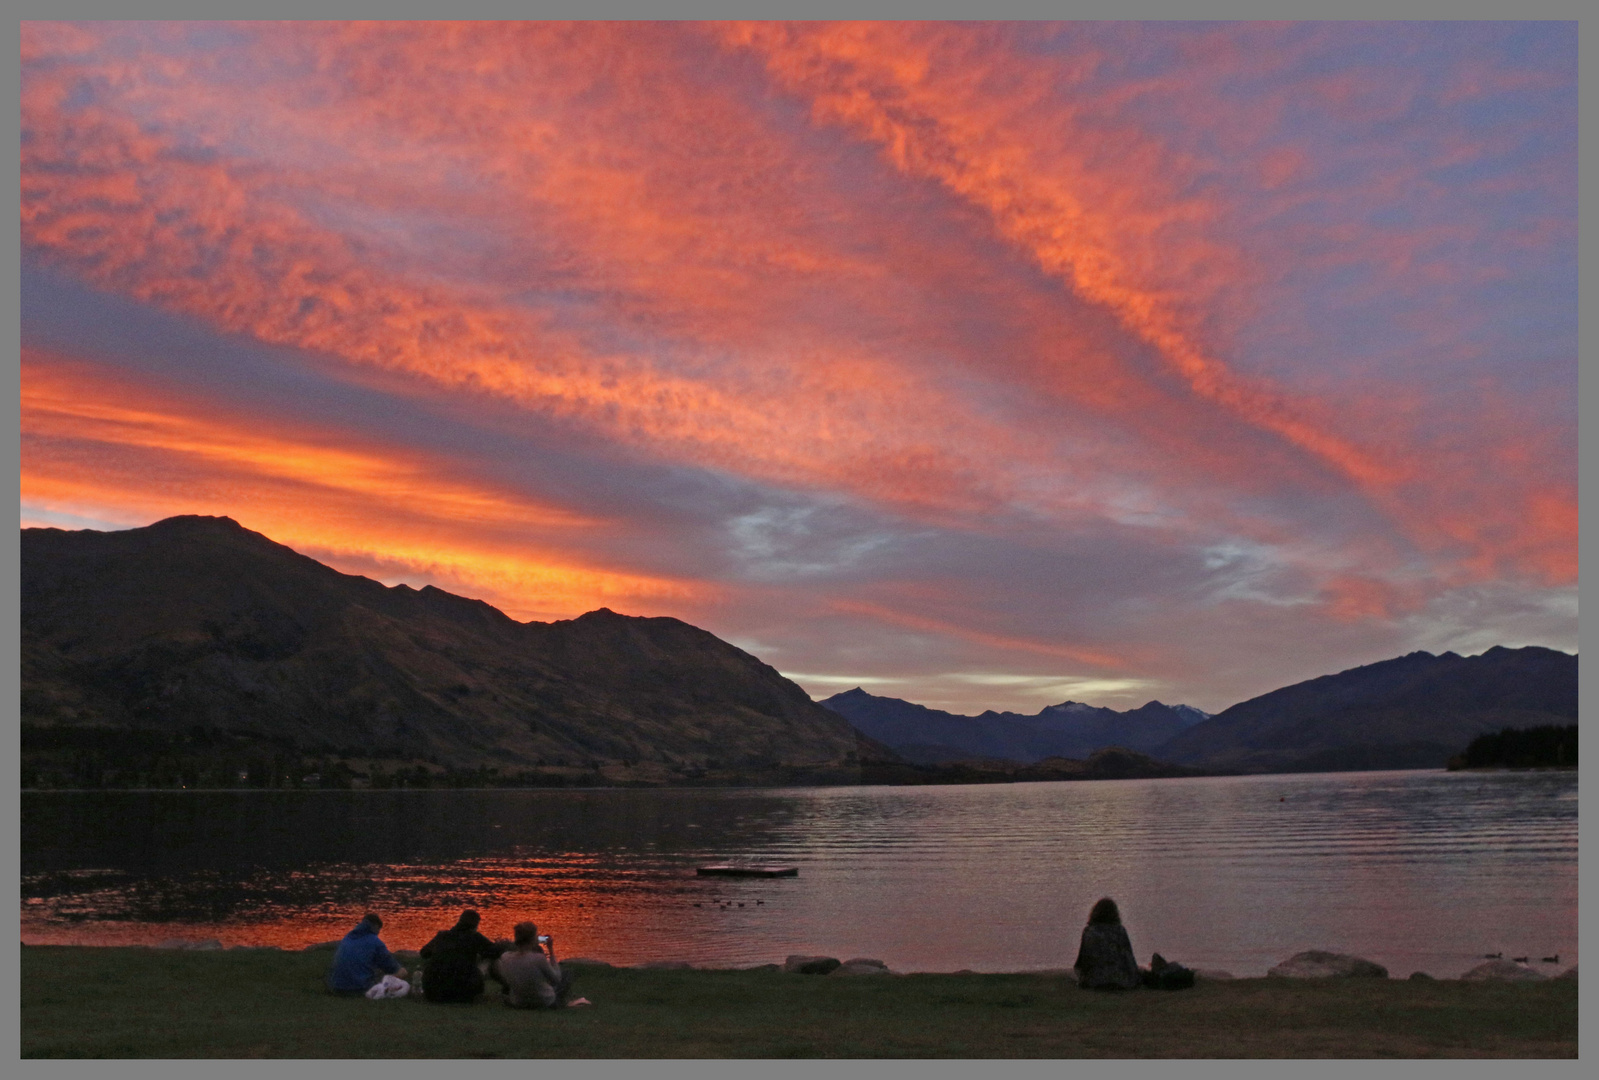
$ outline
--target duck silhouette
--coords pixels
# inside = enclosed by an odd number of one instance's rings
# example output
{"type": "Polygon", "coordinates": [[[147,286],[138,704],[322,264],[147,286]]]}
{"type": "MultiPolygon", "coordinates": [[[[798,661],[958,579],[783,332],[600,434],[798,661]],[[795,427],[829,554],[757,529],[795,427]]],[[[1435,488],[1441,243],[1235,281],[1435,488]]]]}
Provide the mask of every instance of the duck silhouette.
{"type": "Polygon", "coordinates": [[[1503,959],[1503,952],[1495,952],[1497,953],[1485,954],[1483,955],[1483,959],[1495,960],[1496,959],[1503,959]]]}
{"type": "Polygon", "coordinates": [[[1541,962],[1554,964],[1559,962],[1559,954],[1554,955],[1541,958],[1541,962]]]}
{"type": "Polygon", "coordinates": [[[755,902],[758,906],[760,905],[764,905],[764,900],[756,900],[755,902]]]}
{"type": "Polygon", "coordinates": [[[1521,957],[1512,957],[1513,962],[1520,963],[1527,963],[1529,959],[1528,955],[1521,957]]]}

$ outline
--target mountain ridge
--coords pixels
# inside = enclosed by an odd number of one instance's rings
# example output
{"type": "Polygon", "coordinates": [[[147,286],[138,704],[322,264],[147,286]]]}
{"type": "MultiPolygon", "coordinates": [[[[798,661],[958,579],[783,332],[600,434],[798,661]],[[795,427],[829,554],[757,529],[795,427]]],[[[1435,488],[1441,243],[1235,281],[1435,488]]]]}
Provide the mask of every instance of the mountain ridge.
{"type": "Polygon", "coordinates": [[[1101,749],[1117,746],[1172,764],[1214,772],[1335,771],[1392,768],[1442,768],[1475,737],[1488,732],[1575,723],[1577,710],[1577,656],[1539,646],[1494,646],[1475,656],[1418,651],[1278,688],[1212,715],[1188,706],[1167,706],[1156,700],[1125,713],[1068,701],[1029,715],[989,710],[974,716],[957,715],[896,698],[877,697],[857,687],[821,701],[909,761],[925,765],[1006,761],[1033,764],[1052,756],[1084,758],[1101,749]]]}
{"type": "Polygon", "coordinates": [[[429,760],[452,766],[644,763],[668,770],[772,766],[847,768],[869,744],[847,723],[759,659],[679,619],[624,616],[603,608],[566,621],[518,623],[491,605],[429,586],[419,590],[342,573],[225,517],[182,516],[123,531],[28,529],[22,531],[22,720],[32,726],[108,726],[152,731],[225,730],[377,757],[429,760]]]}
{"type": "Polygon", "coordinates": [[[879,697],[859,687],[825,698],[820,703],[850,720],[859,730],[911,760],[929,765],[958,760],[995,759],[1030,764],[1052,757],[1082,758],[1111,745],[1146,754],[1191,724],[1200,722],[1210,714],[1187,705],[1167,706],[1157,700],[1124,712],[1070,701],[1046,707],[1032,715],[988,710],[974,717],[955,714],[895,698],[879,697]]]}
{"type": "Polygon", "coordinates": [[[465,768],[500,765],[599,774],[603,768],[625,768],[606,781],[671,782],[719,771],[723,782],[800,782],[796,769],[816,769],[815,782],[858,782],[862,763],[913,765],[933,772],[954,762],[1015,776],[1048,758],[1083,760],[1114,746],[1151,759],[1136,767],[1152,776],[1167,763],[1188,773],[1438,767],[1483,732],[1576,722],[1577,656],[1537,646],[1491,648],[1476,657],[1415,652],[1280,688],[1216,713],[1156,701],[1122,712],[1069,700],[1028,714],[990,710],[967,717],[854,688],[817,703],[768,664],[699,628],[673,618],[625,616],[604,607],[565,621],[520,623],[482,600],[346,575],[224,517],[183,516],[128,531],[22,529],[21,696],[24,747],[70,744],[70,733],[114,729],[204,740],[214,731],[373,759],[387,757],[465,768]]]}
{"type": "Polygon", "coordinates": [[[1167,761],[1219,770],[1256,772],[1365,768],[1441,767],[1478,735],[1504,728],[1524,728],[1577,722],[1578,656],[1539,646],[1512,648],[1496,645],[1476,656],[1418,651],[1293,684],[1239,703],[1182,732],[1153,752],[1167,761]]]}

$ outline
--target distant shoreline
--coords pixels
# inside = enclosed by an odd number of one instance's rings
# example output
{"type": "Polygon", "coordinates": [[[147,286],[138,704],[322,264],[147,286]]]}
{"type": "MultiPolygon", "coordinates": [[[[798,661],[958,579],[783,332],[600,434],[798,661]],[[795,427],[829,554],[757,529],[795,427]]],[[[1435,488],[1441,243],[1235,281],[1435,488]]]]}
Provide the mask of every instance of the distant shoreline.
{"type": "Polygon", "coordinates": [[[114,792],[132,794],[230,794],[448,792],[506,792],[517,791],[578,792],[637,790],[780,790],[790,788],[876,787],[935,787],[1035,783],[1077,783],[1110,780],[1168,780],[1363,775],[1382,773],[1537,773],[1578,772],[1578,765],[1525,767],[1492,766],[1457,769],[1432,768],[1304,771],[1258,773],[1206,771],[1183,776],[1117,777],[909,782],[753,783],[716,783],[690,782],[659,784],[529,785],[395,787],[391,788],[353,787],[188,787],[23,787],[18,791],[30,794],[81,794],[114,792]]]}
{"type": "Polygon", "coordinates": [[[578,792],[636,790],[776,790],[790,788],[877,787],[931,787],[1034,783],[1075,783],[1114,780],[1166,780],[1361,775],[1380,773],[1547,773],[1580,771],[1577,765],[1556,766],[1490,766],[1448,769],[1444,767],[1315,771],[1241,772],[1198,770],[1175,776],[1073,777],[1037,777],[893,781],[835,781],[719,782],[689,781],[665,783],[628,782],[577,785],[535,784],[514,784],[459,786],[446,784],[376,788],[368,786],[234,787],[78,787],[32,786],[19,788],[22,793],[78,794],[116,792],[135,794],[171,793],[220,794],[344,793],[561,791],[578,792]]]}

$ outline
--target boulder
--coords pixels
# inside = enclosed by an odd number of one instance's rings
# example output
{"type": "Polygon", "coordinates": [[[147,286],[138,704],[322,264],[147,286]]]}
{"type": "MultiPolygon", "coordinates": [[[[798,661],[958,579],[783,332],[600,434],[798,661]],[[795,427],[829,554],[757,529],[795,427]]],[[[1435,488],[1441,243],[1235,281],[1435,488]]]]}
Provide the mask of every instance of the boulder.
{"type": "Polygon", "coordinates": [[[1571,980],[1575,981],[1577,978],[1578,965],[1574,965],[1554,978],[1565,980],[1571,980]]]}
{"type": "Polygon", "coordinates": [[[1220,981],[1233,980],[1235,977],[1233,973],[1218,969],[1195,969],[1194,973],[1197,979],[1204,981],[1220,981]]]}
{"type": "Polygon", "coordinates": [[[783,966],[783,971],[789,973],[814,974],[828,974],[841,966],[841,962],[835,958],[820,956],[810,956],[794,954],[787,957],[783,966]]]}
{"type": "Polygon", "coordinates": [[[1409,981],[1436,981],[1434,977],[1423,971],[1414,971],[1408,977],[1409,981]]]}
{"type": "Polygon", "coordinates": [[[734,969],[744,971],[776,972],[781,970],[781,965],[774,963],[767,963],[753,966],[734,969]]]}
{"type": "Polygon", "coordinates": [[[829,974],[834,975],[873,975],[890,973],[885,963],[879,960],[863,958],[858,958],[845,961],[829,974]]]}
{"type": "Polygon", "coordinates": [[[1387,969],[1378,964],[1355,956],[1320,950],[1311,950],[1297,954],[1267,971],[1268,977],[1295,978],[1365,977],[1378,978],[1388,978],[1387,969]]]}
{"type": "Polygon", "coordinates": [[[1462,981],[1500,981],[1519,982],[1542,981],[1548,977],[1528,967],[1510,960],[1498,959],[1480,964],[1468,971],[1460,977],[1462,981]]]}
{"type": "Polygon", "coordinates": [[[1079,986],[1086,989],[1134,989],[1141,985],[1142,978],[1125,929],[1120,923],[1098,923],[1090,922],[1083,930],[1076,968],[1079,986]]]}

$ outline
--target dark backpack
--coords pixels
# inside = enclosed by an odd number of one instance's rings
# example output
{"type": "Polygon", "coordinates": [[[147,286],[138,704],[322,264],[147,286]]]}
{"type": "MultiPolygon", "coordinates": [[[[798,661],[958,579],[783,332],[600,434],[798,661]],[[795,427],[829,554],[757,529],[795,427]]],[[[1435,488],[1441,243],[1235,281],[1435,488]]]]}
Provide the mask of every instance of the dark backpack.
{"type": "Polygon", "coordinates": [[[1143,985],[1148,988],[1168,990],[1174,990],[1192,988],[1195,984],[1195,975],[1193,971],[1179,964],[1167,961],[1157,953],[1153,955],[1150,968],[1141,973],[1143,985]]]}

